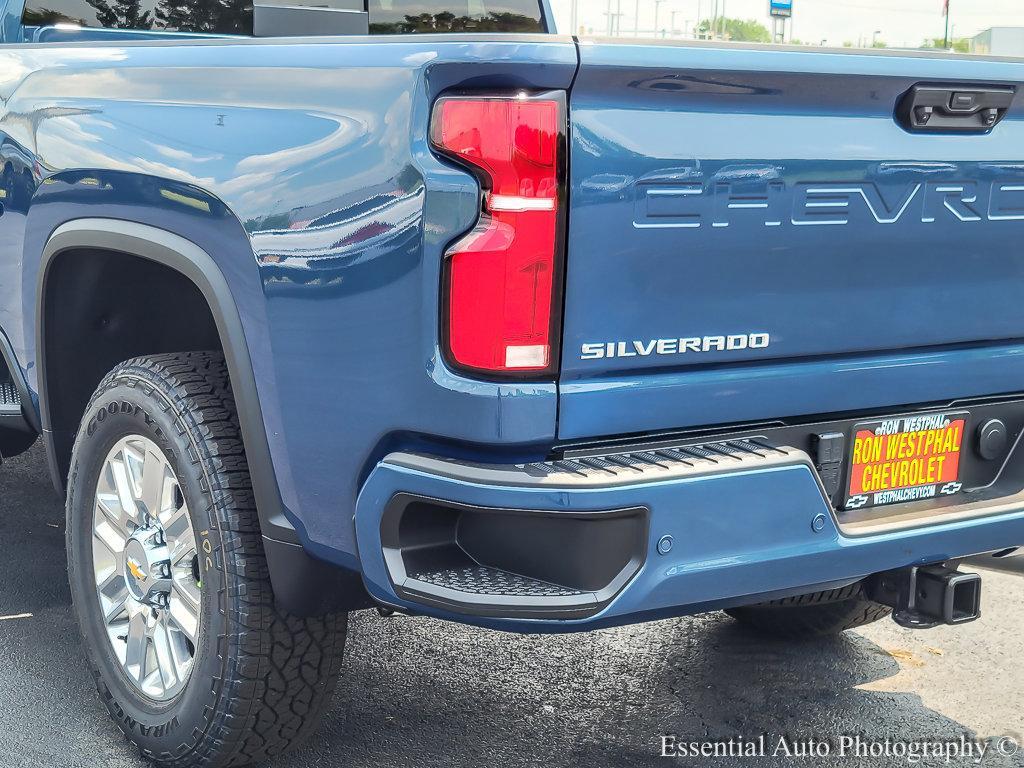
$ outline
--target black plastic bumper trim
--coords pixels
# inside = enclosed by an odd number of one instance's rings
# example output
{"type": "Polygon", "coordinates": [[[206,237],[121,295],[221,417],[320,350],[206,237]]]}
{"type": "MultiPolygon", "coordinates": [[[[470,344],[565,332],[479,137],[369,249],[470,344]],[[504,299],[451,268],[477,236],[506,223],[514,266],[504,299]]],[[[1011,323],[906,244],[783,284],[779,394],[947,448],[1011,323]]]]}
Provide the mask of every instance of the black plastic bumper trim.
{"type": "Polygon", "coordinates": [[[473,616],[529,619],[583,619],[599,613],[636,575],[647,557],[649,511],[642,507],[594,512],[575,512],[490,508],[400,493],[391,498],[382,516],[381,537],[387,570],[396,594],[407,601],[473,616]]]}

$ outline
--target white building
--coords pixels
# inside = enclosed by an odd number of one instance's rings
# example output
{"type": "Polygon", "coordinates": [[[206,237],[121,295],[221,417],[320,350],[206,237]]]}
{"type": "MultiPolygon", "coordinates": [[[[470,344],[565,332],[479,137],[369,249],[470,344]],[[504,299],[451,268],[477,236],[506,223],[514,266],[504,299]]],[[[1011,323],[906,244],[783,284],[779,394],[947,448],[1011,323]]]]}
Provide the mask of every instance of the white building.
{"type": "Polygon", "coordinates": [[[993,27],[980,33],[971,40],[971,53],[988,55],[1024,57],[1024,27],[993,27]]]}

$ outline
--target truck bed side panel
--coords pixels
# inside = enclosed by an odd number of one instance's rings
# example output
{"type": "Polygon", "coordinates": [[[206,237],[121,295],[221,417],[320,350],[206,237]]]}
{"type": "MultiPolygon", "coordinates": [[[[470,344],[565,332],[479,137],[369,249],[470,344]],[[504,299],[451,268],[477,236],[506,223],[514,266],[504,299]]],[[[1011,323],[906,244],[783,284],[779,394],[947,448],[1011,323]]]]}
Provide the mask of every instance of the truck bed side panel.
{"type": "Polygon", "coordinates": [[[442,253],[449,243],[472,226],[480,211],[477,181],[433,156],[426,141],[432,100],[444,89],[472,84],[480,88],[567,88],[576,70],[577,52],[571,40],[552,37],[433,37],[429,38],[334,39],[303,43],[254,40],[0,46],[0,123],[5,153],[21,180],[0,221],[0,303],[3,325],[32,381],[35,376],[35,297],[39,255],[50,232],[69,218],[110,217],[162,226],[195,240],[214,257],[231,287],[245,328],[278,485],[288,513],[306,543],[326,556],[355,566],[353,510],[363,472],[392,441],[434,438],[542,454],[555,435],[555,383],[518,385],[472,381],[449,372],[438,355],[438,288],[442,253]],[[228,221],[212,216],[211,196],[228,207],[228,221]]]}

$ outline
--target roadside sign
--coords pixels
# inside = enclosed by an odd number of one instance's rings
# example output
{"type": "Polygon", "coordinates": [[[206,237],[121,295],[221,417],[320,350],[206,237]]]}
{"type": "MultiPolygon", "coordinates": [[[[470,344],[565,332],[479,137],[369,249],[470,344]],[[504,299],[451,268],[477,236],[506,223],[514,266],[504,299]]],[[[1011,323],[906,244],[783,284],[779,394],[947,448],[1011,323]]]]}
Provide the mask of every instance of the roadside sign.
{"type": "Polygon", "coordinates": [[[788,18],[792,16],[793,0],[770,0],[770,16],[788,18]]]}

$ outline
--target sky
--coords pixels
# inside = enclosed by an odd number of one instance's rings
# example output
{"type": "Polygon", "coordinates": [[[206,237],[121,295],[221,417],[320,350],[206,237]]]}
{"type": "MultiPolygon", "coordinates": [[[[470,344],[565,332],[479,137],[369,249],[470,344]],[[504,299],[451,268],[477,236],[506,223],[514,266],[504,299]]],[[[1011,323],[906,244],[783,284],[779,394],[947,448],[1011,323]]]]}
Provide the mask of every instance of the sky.
{"type": "MultiPolygon", "coordinates": [[[[856,45],[860,39],[870,42],[873,36],[891,46],[918,47],[927,38],[942,37],[944,33],[943,0],[794,0],[794,13],[786,37],[837,47],[849,42],[856,45]]],[[[658,15],[658,29],[672,29],[671,18],[675,10],[675,28],[681,32],[692,29],[696,20],[711,17],[714,3],[725,4],[725,16],[756,20],[771,28],[768,12],[769,0],[661,0],[658,15]]],[[[950,0],[951,10],[950,20],[955,37],[971,37],[992,26],[1024,26],[1024,0],[950,0]]],[[[610,0],[613,13],[621,8],[620,30],[623,35],[632,35],[638,2],[641,34],[651,35],[655,27],[655,0],[610,0]]],[[[608,0],[575,0],[578,4],[581,24],[596,34],[606,34],[608,30],[608,0]]],[[[568,32],[572,0],[552,0],[561,30],[568,32]]]]}

